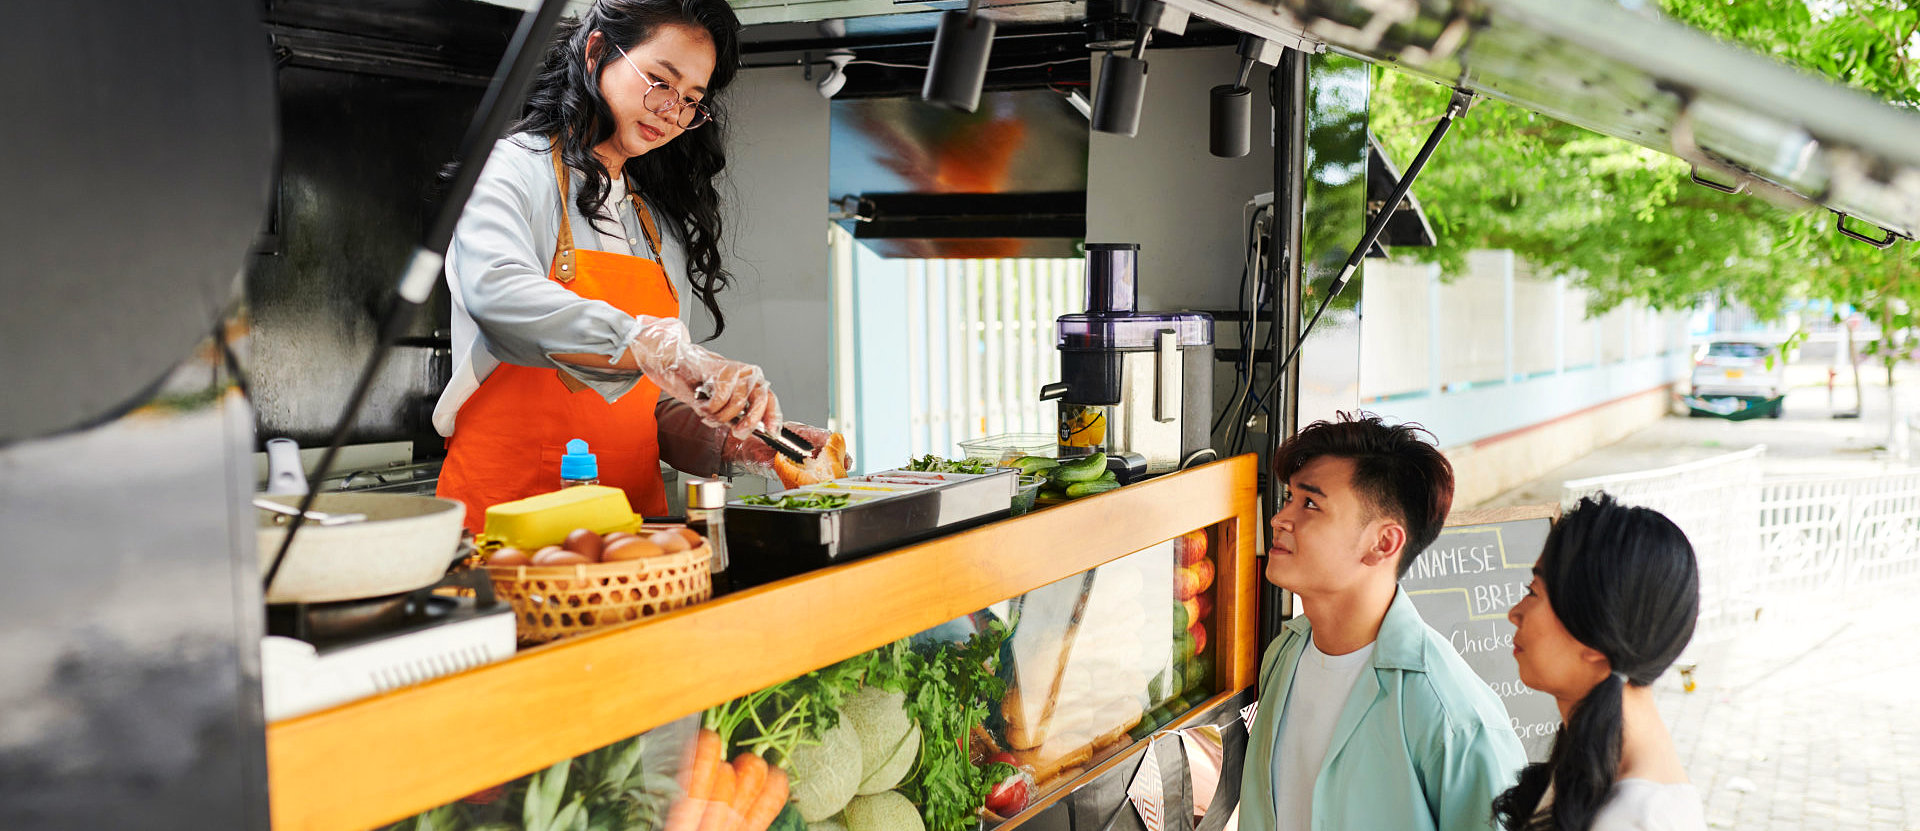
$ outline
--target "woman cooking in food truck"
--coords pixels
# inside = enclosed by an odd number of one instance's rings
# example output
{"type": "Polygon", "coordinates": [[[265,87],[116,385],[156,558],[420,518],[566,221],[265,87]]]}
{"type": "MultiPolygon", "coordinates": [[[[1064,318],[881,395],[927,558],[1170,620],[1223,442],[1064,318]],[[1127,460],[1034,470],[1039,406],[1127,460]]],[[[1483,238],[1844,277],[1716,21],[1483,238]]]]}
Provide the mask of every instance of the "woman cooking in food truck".
{"type": "MultiPolygon", "coordinates": [[[[433,414],[434,427],[449,440],[437,493],[468,505],[467,526],[479,531],[487,506],[557,489],[567,440],[584,438],[595,455],[602,484],[623,488],[637,512],[659,516],[668,510],[659,461],[691,473],[712,474],[731,462],[770,473],[775,453],[753,430],[777,434],[783,425],[777,400],[759,367],[725,358],[695,343],[685,322],[693,299],[712,317],[716,336],[726,323],[716,295],[732,281],[720,262],[721,220],[714,180],[725,164],[719,100],[738,67],[737,18],[724,0],[597,0],[580,19],[563,22],[511,136],[498,142],[460,219],[446,259],[457,367],[433,414]]],[[[828,431],[798,424],[784,425],[818,448],[828,448],[828,431]]],[[[837,449],[814,460],[844,470],[844,451],[837,449]]]]}

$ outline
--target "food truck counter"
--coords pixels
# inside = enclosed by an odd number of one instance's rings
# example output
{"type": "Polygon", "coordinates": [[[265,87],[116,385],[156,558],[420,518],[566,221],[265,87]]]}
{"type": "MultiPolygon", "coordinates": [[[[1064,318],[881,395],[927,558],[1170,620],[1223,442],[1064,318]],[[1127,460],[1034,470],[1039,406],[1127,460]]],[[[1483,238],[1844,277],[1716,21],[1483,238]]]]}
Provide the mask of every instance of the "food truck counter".
{"type": "MultiPolygon", "coordinates": [[[[863,559],[767,584],[661,615],[522,651],[508,660],[325,711],[273,723],[267,729],[273,824],[276,829],[363,829],[430,812],[453,827],[475,827],[490,802],[515,802],[517,821],[554,781],[536,774],[731,701],[737,714],[743,697],[891,645],[896,661],[913,652],[933,663],[971,627],[975,649],[982,631],[1004,638],[986,661],[1009,690],[997,701],[978,701],[991,715],[960,730],[978,766],[1006,760],[1027,778],[1014,825],[1144,746],[1137,739],[1206,703],[1250,686],[1257,668],[1256,461],[1247,454],[863,559]],[[1133,625],[1125,638],[1100,635],[1133,625]]],[[[669,749],[626,744],[658,781],[679,769],[682,738],[669,749]]],[[[764,728],[754,743],[735,730],[736,748],[720,747],[721,761],[760,747],[778,768],[794,760],[768,749],[776,740],[764,728]]],[[[796,798],[794,805],[824,812],[870,796],[796,798]]],[[[921,787],[906,776],[900,790],[921,787]]]]}

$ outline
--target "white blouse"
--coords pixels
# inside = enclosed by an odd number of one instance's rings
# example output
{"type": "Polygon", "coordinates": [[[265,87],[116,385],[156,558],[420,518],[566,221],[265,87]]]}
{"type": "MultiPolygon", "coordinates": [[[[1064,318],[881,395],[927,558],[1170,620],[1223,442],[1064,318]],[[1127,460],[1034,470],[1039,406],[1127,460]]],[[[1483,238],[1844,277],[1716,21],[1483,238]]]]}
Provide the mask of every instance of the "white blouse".
{"type": "MultiPolygon", "coordinates": [[[[440,435],[452,436],[458,410],[500,363],[558,369],[578,379],[610,402],[626,394],[640,380],[637,371],[603,370],[555,361],[549,356],[564,353],[604,354],[615,360],[631,342],[636,320],[606,302],[584,299],[547,278],[564,208],[578,248],[647,255],[639,220],[618,181],[604,204],[620,223],[590,223],[570,200],[562,207],[547,138],[520,134],[497,141],[458,223],[446,259],[446,275],[451,295],[451,337],[454,361],[453,374],[434,411],[433,422],[440,435]]],[[[693,303],[688,280],[688,253],[674,222],[664,215],[655,216],[662,238],[661,262],[680,299],[683,323],[693,303]]],[[[579,188],[584,180],[574,173],[570,187],[579,188]]]]}
{"type": "MultiPolygon", "coordinates": [[[[1591,831],[1707,831],[1700,794],[1693,785],[1686,783],[1661,783],[1639,778],[1625,778],[1617,780],[1608,800],[1596,814],[1590,827],[1591,831]]],[[[1546,813],[1552,804],[1553,792],[1550,784],[1542,798],[1536,813],[1546,813]]]]}

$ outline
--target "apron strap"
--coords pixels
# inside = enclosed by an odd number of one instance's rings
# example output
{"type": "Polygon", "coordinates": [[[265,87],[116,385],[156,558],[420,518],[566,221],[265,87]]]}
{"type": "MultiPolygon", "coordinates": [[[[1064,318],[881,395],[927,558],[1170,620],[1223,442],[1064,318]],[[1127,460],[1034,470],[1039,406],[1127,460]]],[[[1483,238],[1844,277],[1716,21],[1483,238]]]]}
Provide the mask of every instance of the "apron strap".
{"type": "MultiPolygon", "coordinates": [[[[563,283],[571,281],[575,273],[574,240],[570,225],[568,203],[570,187],[570,177],[556,141],[551,155],[560,196],[560,224],[554,259],[558,268],[557,279],[563,283]]],[[[629,184],[628,194],[639,219],[653,260],[663,265],[660,233],[651,212],[645,202],[629,184]]]]}
{"type": "Polygon", "coordinates": [[[661,258],[661,247],[660,236],[651,212],[645,202],[629,185],[628,189],[629,195],[642,225],[642,229],[645,236],[654,260],[658,263],[664,264],[661,258]]]}
{"type": "Polygon", "coordinates": [[[575,273],[574,240],[571,230],[567,204],[569,196],[569,177],[557,137],[553,143],[552,161],[560,194],[559,230],[554,257],[556,279],[563,283],[571,282],[575,273]]]}

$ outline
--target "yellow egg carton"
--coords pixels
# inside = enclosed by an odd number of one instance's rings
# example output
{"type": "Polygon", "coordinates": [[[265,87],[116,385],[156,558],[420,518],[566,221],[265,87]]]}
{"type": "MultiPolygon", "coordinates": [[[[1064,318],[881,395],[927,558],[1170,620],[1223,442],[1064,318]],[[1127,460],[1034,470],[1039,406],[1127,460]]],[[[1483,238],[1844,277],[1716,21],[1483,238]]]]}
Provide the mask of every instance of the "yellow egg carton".
{"type": "Polygon", "coordinates": [[[582,485],[495,505],[486,509],[484,530],[475,542],[483,550],[506,546],[531,552],[548,545],[558,545],[575,529],[586,528],[602,535],[619,531],[633,532],[641,526],[642,518],[634,514],[624,491],[617,488],[594,485],[582,485]]]}

